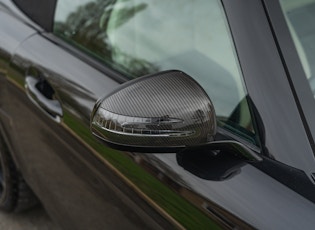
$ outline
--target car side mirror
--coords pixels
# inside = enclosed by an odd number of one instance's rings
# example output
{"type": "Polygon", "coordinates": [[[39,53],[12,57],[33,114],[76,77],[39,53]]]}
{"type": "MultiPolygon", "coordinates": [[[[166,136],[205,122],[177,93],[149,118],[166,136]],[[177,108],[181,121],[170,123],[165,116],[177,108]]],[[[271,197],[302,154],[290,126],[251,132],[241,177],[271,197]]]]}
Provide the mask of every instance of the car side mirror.
{"type": "Polygon", "coordinates": [[[216,118],[214,108],[209,98],[201,86],[188,75],[180,71],[167,71],[139,78],[122,85],[119,89],[107,96],[99,100],[96,104],[91,117],[91,127],[92,133],[106,142],[115,146],[120,149],[122,147],[133,148],[140,152],[164,152],[175,151],[189,146],[205,144],[213,140],[216,133],[216,118]]]}
{"type": "Polygon", "coordinates": [[[216,117],[214,107],[210,99],[202,87],[192,78],[183,72],[175,70],[165,71],[135,79],[124,84],[114,92],[102,98],[96,103],[91,116],[91,129],[92,133],[114,149],[138,152],[152,153],[165,152],[175,152],[209,146],[228,149],[239,153],[249,159],[255,159],[260,158],[249,150],[243,151],[246,147],[234,141],[214,141],[217,130],[216,117]]]}

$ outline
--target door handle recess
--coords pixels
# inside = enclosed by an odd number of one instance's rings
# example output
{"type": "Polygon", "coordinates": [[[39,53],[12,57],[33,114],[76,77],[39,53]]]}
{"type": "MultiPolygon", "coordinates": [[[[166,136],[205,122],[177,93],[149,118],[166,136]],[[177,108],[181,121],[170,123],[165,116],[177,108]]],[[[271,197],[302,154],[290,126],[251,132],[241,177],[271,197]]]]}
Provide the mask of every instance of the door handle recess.
{"type": "Polygon", "coordinates": [[[59,101],[53,98],[54,92],[53,88],[50,85],[45,79],[41,78],[38,79],[31,76],[27,76],[25,79],[25,87],[27,95],[32,102],[49,116],[49,117],[58,122],[60,122],[63,115],[63,113],[61,105],[59,101]]]}

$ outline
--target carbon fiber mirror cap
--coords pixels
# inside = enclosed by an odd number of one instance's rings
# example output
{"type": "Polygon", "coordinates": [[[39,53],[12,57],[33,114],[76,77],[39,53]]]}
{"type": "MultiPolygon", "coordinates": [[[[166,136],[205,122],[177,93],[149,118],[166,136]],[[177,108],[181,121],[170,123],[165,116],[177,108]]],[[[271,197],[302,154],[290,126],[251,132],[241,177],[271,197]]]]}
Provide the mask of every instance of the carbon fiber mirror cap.
{"type": "Polygon", "coordinates": [[[95,106],[91,118],[91,129],[92,133],[106,142],[113,145],[118,149],[138,148],[137,152],[168,152],[172,149],[179,149],[191,146],[207,144],[213,140],[217,130],[215,110],[212,103],[205,91],[196,81],[186,74],[180,71],[174,70],[161,72],[151,75],[145,76],[123,84],[119,89],[99,100],[95,106]]]}

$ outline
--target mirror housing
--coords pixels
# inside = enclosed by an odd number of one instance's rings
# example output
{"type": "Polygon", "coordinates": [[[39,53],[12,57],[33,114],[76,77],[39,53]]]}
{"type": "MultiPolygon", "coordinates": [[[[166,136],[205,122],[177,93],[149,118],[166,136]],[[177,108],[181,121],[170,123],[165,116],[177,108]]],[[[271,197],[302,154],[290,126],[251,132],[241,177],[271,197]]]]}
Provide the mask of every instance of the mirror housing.
{"type": "Polygon", "coordinates": [[[215,111],[212,103],[205,91],[196,81],[186,74],[181,71],[174,70],[161,72],[136,79],[123,84],[119,89],[99,100],[94,107],[91,117],[91,129],[92,133],[107,143],[107,144],[116,149],[141,152],[175,152],[187,147],[204,145],[214,140],[217,128],[215,111]]]}

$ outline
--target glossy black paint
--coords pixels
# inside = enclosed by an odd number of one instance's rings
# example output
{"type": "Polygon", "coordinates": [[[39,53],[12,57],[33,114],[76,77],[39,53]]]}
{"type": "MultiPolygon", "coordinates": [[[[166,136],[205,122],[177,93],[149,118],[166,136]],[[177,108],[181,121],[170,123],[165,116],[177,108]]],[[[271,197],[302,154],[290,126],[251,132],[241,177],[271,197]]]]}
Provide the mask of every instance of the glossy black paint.
{"type": "Polygon", "coordinates": [[[20,22],[20,17],[14,16],[18,10],[8,3],[9,10],[0,10],[0,132],[6,139],[18,167],[53,219],[65,229],[148,228],[152,229],[185,228],[248,228],[271,229],[310,229],[315,223],[314,185],[310,176],[314,169],[314,157],[301,112],[299,103],[294,96],[290,82],[271,29],[263,2],[256,0],[224,0],[223,3],[227,14],[248,92],[259,131],[261,146],[258,148],[228,133],[222,134],[227,140],[232,137],[263,157],[263,161],[254,164],[242,161],[234,156],[217,157],[211,151],[207,152],[172,154],[140,154],[116,152],[107,148],[94,139],[89,130],[90,113],[97,99],[119,87],[123,77],[118,78],[104,67],[96,67],[95,62],[83,54],[73,50],[52,35],[39,33],[40,29],[30,23],[20,22]],[[54,90],[56,99],[62,104],[63,119],[59,122],[53,119],[28,98],[25,87],[26,73],[33,73],[33,78],[44,78],[54,90]]]}

